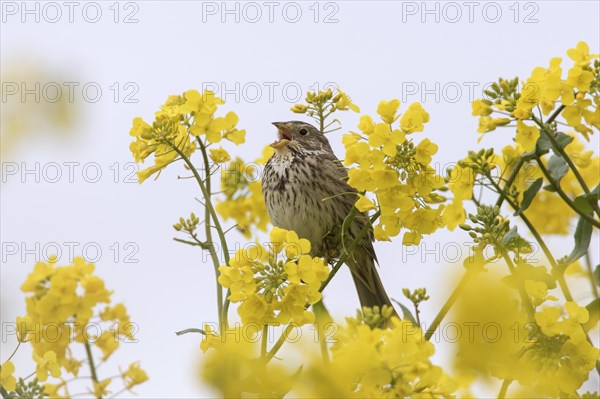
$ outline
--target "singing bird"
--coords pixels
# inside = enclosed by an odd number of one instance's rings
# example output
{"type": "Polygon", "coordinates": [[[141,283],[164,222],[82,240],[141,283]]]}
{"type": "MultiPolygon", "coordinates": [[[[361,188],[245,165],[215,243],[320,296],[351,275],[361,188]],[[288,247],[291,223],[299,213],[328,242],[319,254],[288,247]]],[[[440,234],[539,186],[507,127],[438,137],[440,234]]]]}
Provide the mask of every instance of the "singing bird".
{"type": "MultiPolygon", "coordinates": [[[[312,125],[301,121],[273,122],[278,130],[278,140],[271,145],[276,150],[267,163],[263,174],[262,189],[269,215],[273,224],[278,227],[294,231],[301,237],[311,241],[311,256],[322,256],[331,250],[329,240],[324,239],[336,228],[340,228],[345,219],[352,209],[356,200],[356,190],[347,184],[348,175],[346,169],[336,157],[325,135],[312,125]]],[[[361,305],[365,307],[392,305],[376,269],[376,255],[372,244],[373,238],[372,228],[368,225],[368,231],[346,262],[351,271],[361,305]]],[[[358,212],[348,230],[348,241],[359,235],[368,220],[368,215],[358,212]]]]}

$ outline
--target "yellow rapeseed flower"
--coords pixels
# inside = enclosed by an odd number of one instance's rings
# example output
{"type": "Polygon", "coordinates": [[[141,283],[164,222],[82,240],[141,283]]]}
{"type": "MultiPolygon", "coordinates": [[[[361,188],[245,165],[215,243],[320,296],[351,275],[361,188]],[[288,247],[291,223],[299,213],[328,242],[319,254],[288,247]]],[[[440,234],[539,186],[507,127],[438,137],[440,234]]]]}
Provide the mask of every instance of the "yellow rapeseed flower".
{"type": "Polygon", "coordinates": [[[397,114],[398,109],[400,106],[400,101],[397,99],[393,99],[388,101],[382,100],[378,105],[377,110],[377,114],[379,114],[384,122],[388,124],[391,124],[397,120],[399,116],[397,114]]]}
{"type": "Polygon", "coordinates": [[[0,365],[0,386],[1,386],[8,391],[14,391],[16,388],[16,378],[14,377],[15,367],[13,363],[10,361],[0,365]]]}
{"type": "Polygon", "coordinates": [[[540,130],[535,126],[529,126],[521,121],[517,121],[517,130],[515,140],[526,152],[530,152],[534,150],[537,142],[540,136],[540,130]]]}

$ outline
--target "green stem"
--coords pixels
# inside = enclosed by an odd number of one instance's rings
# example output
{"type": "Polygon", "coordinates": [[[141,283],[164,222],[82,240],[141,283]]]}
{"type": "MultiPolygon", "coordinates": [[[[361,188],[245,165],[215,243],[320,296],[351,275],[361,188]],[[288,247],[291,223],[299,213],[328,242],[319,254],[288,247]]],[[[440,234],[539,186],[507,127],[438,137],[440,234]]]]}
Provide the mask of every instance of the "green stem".
{"type": "MultiPolygon", "coordinates": [[[[215,275],[216,288],[217,292],[217,307],[219,322],[221,326],[223,322],[223,318],[227,316],[223,314],[223,291],[221,286],[218,281],[220,263],[214,247],[211,228],[210,218],[210,212],[207,206],[204,207],[205,213],[205,229],[206,241],[208,242],[209,252],[212,258],[215,275]]],[[[206,190],[210,195],[211,191],[211,176],[209,163],[205,145],[199,137],[198,142],[203,156],[205,171],[205,184],[206,190]]]]}
{"type": "Polygon", "coordinates": [[[204,249],[207,249],[203,243],[194,242],[182,239],[176,237],[172,239],[178,242],[186,244],[192,246],[199,246],[204,249]]]}
{"type": "MultiPolygon", "coordinates": [[[[219,236],[221,247],[226,264],[229,264],[229,254],[227,242],[221,225],[211,200],[210,193],[207,189],[197,170],[188,157],[176,146],[169,141],[166,142],[178,153],[192,172],[202,192],[202,194],[205,200],[205,210],[207,208],[210,218],[204,222],[209,230],[211,226],[210,219],[212,218],[215,227],[219,236]]],[[[215,263],[216,270],[218,271],[218,256],[215,261],[213,257],[213,263],[215,263]]],[[[226,318],[223,320],[223,311],[219,315],[219,320],[223,322],[226,318]]],[[[214,246],[212,246],[211,257],[214,252],[214,246]]],[[[207,171],[207,178],[208,176],[208,169],[207,171]]],[[[206,157],[203,158],[207,161],[206,157]]]]}
{"type": "Polygon", "coordinates": [[[30,374],[23,378],[23,380],[27,380],[32,377],[36,375],[38,373],[35,371],[31,373],[30,374]]]}
{"type": "Polygon", "coordinates": [[[504,379],[501,388],[498,394],[498,399],[504,399],[506,396],[509,385],[513,382],[512,381],[511,379],[504,379]]]}
{"type": "Polygon", "coordinates": [[[20,346],[22,342],[20,341],[18,341],[17,345],[13,352],[12,353],[5,362],[1,363],[4,364],[8,362],[13,358],[20,346]]]}
{"type": "Polygon", "coordinates": [[[325,118],[323,114],[323,107],[322,105],[318,108],[319,124],[319,130],[322,134],[324,132],[325,126],[324,127],[325,118]]]}
{"type": "MultiPolygon", "coordinates": [[[[518,159],[518,160],[502,191],[502,195],[497,199],[496,206],[500,207],[502,204],[505,198],[508,198],[508,194],[510,187],[513,183],[517,177],[521,168],[524,164],[524,158],[522,157],[518,159]]],[[[490,179],[490,177],[487,178],[490,179]]]]}
{"type": "Polygon", "coordinates": [[[419,304],[418,306],[417,302],[413,302],[413,304],[415,311],[415,315],[416,321],[418,326],[421,326],[420,315],[419,304]]]}
{"type": "Polygon", "coordinates": [[[209,210],[210,215],[213,219],[214,225],[218,233],[221,244],[221,248],[223,249],[223,254],[225,261],[225,263],[229,263],[229,254],[228,249],[227,242],[225,238],[223,230],[218,217],[215,210],[210,198],[210,193],[207,191],[203,181],[199,175],[195,167],[190,160],[178,147],[173,145],[170,141],[166,141],[182,158],[186,164],[192,172],[200,188],[205,199],[205,205],[209,210]]]}
{"type": "Polygon", "coordinates": [[[461,279],[448,299],[447,299],[442,308],[438,313],[425,333],[425,339],[429,341],[447,314],[471,279],[479,270],[474,267],[468,269],[463,275],[461,279]]]}
{"type": "Polygon", "coordinates": [[[286,326],[286,327],[277,341],[264,357],[265,363],[268,363],[276,354],[283,344],[287,339],[292,330],[296,325],[291,323],[286,326]]]}
{"type": "Polygon", "coordinates": [[[573,297],[567,284],[564,274],[561,273],[557,278],[557,280],[565,297],[566,300],[571,302],[574,301],[573,297]]]}
{"type": "Polygon", "coordinates": [[[557,109],[548,119],[545,123],[547,124],[551,124],[560,114],[564,109],[566,105],[562,105],[557,108],[557,109]]]}
{"type": "Polygon", "coordinates": [[[316,316],[314,326],[317,332],[317,337],[319,344],[322,357],[323,364],[325,365],[329,364],[329,349],[326,340],[324,332],[327,325],[333,321],[327,309],[324,304],[323,299],[322,299],[313,306],[313,310],[316,316]]]}
{"type": "Polygon", "coordinates": [[[268,332],[268,328],[270,327],[266,323],[263,327],[263,333],[261,343],[261,358],[264,358],[267,352],[268,332]]]}
{"type": "Polygon", "coordinates": [[[223,320],[227,329],[228,325],[228,316],[227,318],[229,308],[231,303],[229,297],[231,295],[231,291],[229,288],[226,293],[225,300],[223,307],[223,320]]]}
{"type": "Polygon", "coordinates": [[[322,326],[319,325],[317,326],[318,330],[318,336],[320,348],[322,356],[323,363],[324,365],[328,365],[330,361],[329,356],[329,351],[323,332],[322,326]]]}
{"type": "MultiPolygon", "coordinates": [[[[91,376],[94,383],[98,385],[99,381],[97,375],[94,361],[91,350],[91,346],[87,340],[84,344],[88,361],[90,369],[91,376]]],[[[98,399],[101,399],[101,396],[98,396],[98,399]]]]}
{"type": "Polygon", "coordinates": [[[571,209],[593,225],[598,228],[600,228],[600,222],[596,220],[591,216],[583,212],[579,211],[576,207],[574,203],[565,193],[560,186],[560,184],[553,179],[550,173],[542,162],[540,158],[536,156],[536,160],[542,172],[546,178],[554,188],[559,195],[563,200],[571,209]]]}
{"type": "Polygon", "coordinates": [[[176,332],[176,335],[181,335],[189,333],[199,333],[206,336],[207,335],[205,331],[201,329],[195,328],[191,328],[187,329],[176,332]]]}

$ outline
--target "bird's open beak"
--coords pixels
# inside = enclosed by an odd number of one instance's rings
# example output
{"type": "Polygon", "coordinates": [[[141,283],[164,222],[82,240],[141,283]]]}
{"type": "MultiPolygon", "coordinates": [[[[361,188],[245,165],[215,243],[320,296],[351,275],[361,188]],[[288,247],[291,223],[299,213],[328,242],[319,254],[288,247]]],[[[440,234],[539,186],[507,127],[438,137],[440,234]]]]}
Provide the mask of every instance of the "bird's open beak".
{"type": "Polygon", "coordinates": [[[287,146],[292,140],[292,135],[290,134],[286,123],[282,122],[273,122],[272,124],[277,127],[278,131],[278,136],[279,140],[271,144],[271,148],[272,147],[278,150],[283,148],[287,146]]]}

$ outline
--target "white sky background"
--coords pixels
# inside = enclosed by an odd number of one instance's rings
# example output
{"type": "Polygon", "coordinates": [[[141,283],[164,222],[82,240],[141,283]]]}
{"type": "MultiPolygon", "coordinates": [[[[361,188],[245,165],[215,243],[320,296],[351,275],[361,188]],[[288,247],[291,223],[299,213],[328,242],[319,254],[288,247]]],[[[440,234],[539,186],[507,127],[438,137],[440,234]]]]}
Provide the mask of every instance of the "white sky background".
{"type": "MultiPolygon", "coordinates": [[[[467,2],[427,2],[432,14],[423,14],[424,2],[384,1],[299,2],[292,6],[276,1],[270,23],[268,6],[263,2],[244,8],[245,3],[228,2],[227,8],[240,10],[223,16],[223,2],[141,1],[120,4],[119,23],[114,23],[114,2],[97,2],[103,14],[97,23],[86,22],[82,11],[87,2],[78,2],[70,24],[68,6],[56,2],[63,16],[54,24],[55,11],[39,3],[40,16],[22,14],[22,2],[2,2],[1,64],[3,77],[33,63],[46,74],[41,85],[52,80],[78,82],[73,96],[79,103],[80,121],[74,133],[61,140],[47,128],[40,135],[24,137],[9,158],[3,159],[0,225],[2,246],[1,290],[2,360],[14,349],[14,337],[5,335],[4,327],[25,313],[23,295],[18,288],[35,263],[35,255],[5,253],[7,243],[23,243],[27,249],[56,242],[62,247],[61,265],[68,263],[68,242],[78,242],[77,255],[86,243],[103,249],[96,270],[114,292],[113,302],[123,301],[139,328],[137,344],[124,344],[104,368],[140,359],[151,380],[136,389],[141,397],[184,397],[211,396],[211,391],[199,384],[196,375],[200,336],[175,336],[174,332],[215,320],[213,271],[207,256],[190,247],[174,242],[172,224],[192,211],[200,215],[195,182],[175,178],[186,173],[181,165],[171,165],[156,182],[124,183],[131,161],[129,128],[135,115],[149,120],[168,96],[212,82],[229,90],[220,112],[234,110],[240,117],[239,127],[247,129],[247,143],[239,148],[226,144],[231,153],[253,161],[276,134],[272,121],[299,118],[288,110],[300,98],[295,88],[306,91],[333,81],[349,94],[362,112],[374,115],[379,100],[401,98],[401,113],[413,102],[421,101],[432,119],[417,139],[428,137],[441,148],[434,158],[441,166],[465,156],[467,149],[477,148],[477,118],[471,116],[470,100],[481,97],[481,86],[502,76],[527,78],[534,66],[547,66],[551,57],[562,56],[564,69],[571,65],[565,51],[583,40],[599,53],[599,4],[593,1],[473,2],[471,19],[467,2]],[[88,183],[82,176],[82,166],[91,162],[99,164],[103,175],[97,183],[88,183]],[[102,87],[102,95],[97,103],[85,102],[80,88],[90,82],[102,87]],[[41,169],[51,161],[61,165],[62,178],[56,183],[46,182],[41,169]],[[22,167],[32,168],[40,162],[40,183],[31,175],[22,175],[22,167]],[[125,103],[123,96],[131,92],[128,82],[135,83],[137,103],[125,103]],[[69,182],[66,162],[77,162],[73,182],[69,182]],[[5,175],[8,162],[17,162],[18,174],[5,175]],[[120,101],[114,102],[114,82],[120,83],[120,101]],[[124,260],[133,247],[139,249],[133,256],[139,263],[124,260]],[[123,23],[124,17],[132,12],[138,23],[123,23]],[[298,8],[303,12],[297,23],[291,23],[298,8]],[[252,24],[258,6],[263,16],[252,24]],[[113,243],[121,247],[116,263],[113,243]],[[116,162],[120,171],[117,184],[114,180],[116,162]],[[203,9],[216,11],[216,15],[203,14],[203,9]],[[333,11],[331,23],[322,22],[333,11]],[[315,8],[321,10],[315,24],[315,8]]],[[[455,259],[458,245],[466,256],[467,235],[458,230],[452,233],[443,230],[426,239],[419,250],[402,249],[400,236],[392,243],[376,243],[382,276],[392,297],[402,298],[401,287],[427,287],[432,299],[422,306],[422,320],[431,321],[454,285],[451,277],[462,271],[462,262],[444,260],[444,253],[455,259]]],[[[348,271],[342,270],[325,294],[326,304],[337,318],[353,314],[358,304],[348,271]]],[[[513,138],[514,130],[498,130],[485,137],[481,145],[501,148],[513,138]]],[[[571,251],[572,237],[549,240],[557,258],[571,251]]],[[[18,375],[31,373],[29,348],[15,356],[18,375]]],[[[345,130],[355,130],[360,114],[340,113],[345,130]]],[[[592,298],[587,285],[573,287],[575,298],[585,303],[592,298]]],[[[329,137],[338,156],[343,156],[340,131],[329,137]]],[[[242,236],[231,234],[232,242],[246,243],[242,236]]],[[[88,5],[86,17],[94,19],[94,7],[88,5]]],[[[598,261],[597,235],[592,259],[598,261]]],[[[596,375],[588,388],[599,389],[596,375]]],[[[441,352],[437,358],[441,363],[449,360],[441,352]]],[[[598,135],[589,145],[598,148],[598,135]]],[[[26,2],[31,10],[37,3],[26,2]]]]}

